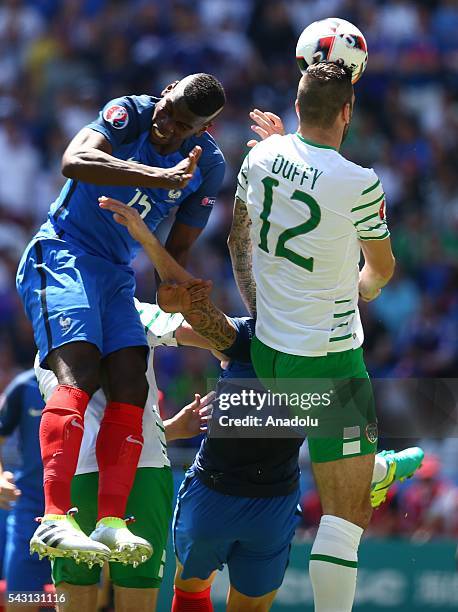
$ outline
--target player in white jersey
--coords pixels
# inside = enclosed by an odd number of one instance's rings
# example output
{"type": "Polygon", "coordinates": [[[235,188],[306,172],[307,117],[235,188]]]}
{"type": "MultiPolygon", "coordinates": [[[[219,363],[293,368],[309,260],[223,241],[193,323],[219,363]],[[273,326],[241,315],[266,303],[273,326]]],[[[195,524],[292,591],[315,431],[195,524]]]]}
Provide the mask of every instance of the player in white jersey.
{"type": "MultiPolygon", "coordinates": [[[[182,328],[183,315],[165,313],[156,305],[136,302],[136,306],[145,329],[150,350],[147,372],[149,391],[143,418],[143,433],[144,443],[133,488],[129,497],[127,513],[136,517],[130,531],[153,544],[153,555],[149,560],[136,567],[119,563],[110,563],[111,579],[115,586],[116,609],[120,611],[136,608],[154,610],[165,564],[165,550],[172,511],[173,483],[169,459],[167,455],[167,441],[194,436],[200,433],[205,415],[205,398],[201,401],[198,395],[193,403],[187,406],[174,417],[163,423],[158,410],[158,393],[153,364],[155,347],[160,345],[171,346],[188,343],[190,331],[182,328]]],[[[95,452],[95,444],[106,404],[105,396],[101,388],[92,397],[85,415],[85,428],[76,473],[72,485],[72,503],[79,508],[75,518],[82,530],[89,534],[95,526],[97,513],[97,501],[98,467],[95,452]]],[[[66,603],[58,605],[61,611],[96,610],[97,596],[97,586],[100,576],[100,568],[75,563],[71,558],[56,558],[53,564],[53,579],[59,594],[65,595],[66,603]]],[[[51,395],[57,384],[57,379],[51,371],[42,369],[36,362],[36,373],[44,399],[51,395]]]]}
{"type": "Polygon", "coordinates": [[[273,136],[255,146],[247,156],[240,171],[229,246],[239,287],[251,312],[257,311],[256,336],[252,343],[252,359],[257,375],[264,380],[275,379],[274,384],[285,389],[284,379],[295,379],[310,389],[310,379],[327,379],[338,391],[331,408],[316,411],[327,427],[309,439],[310,456],[323,510],[323,515],[311,554],[310,567],[316,610],[320,612],[346,612],[352,609],[356,584],[357,552],[361,536],[371,517],[370,491],[377,437],[375,409],[362,353],[363,334],[358,311],[358,297],[368,301],[376,298],[393,273],[394,263],[385,214],[385,199],[381,184],[373,170],[363,168],[343,158],[338,151],[350,125],[354,101],[351,77],[345,68],[333,63],[322,62],[311,66],[300,82],[296,104],[299,126],[297,134],[273,136]],[[364,254],[365,266],[359,271],[360,251],[364,254]],[[359,383],[357,397],[354,393],[355,382],[359,383]]]}

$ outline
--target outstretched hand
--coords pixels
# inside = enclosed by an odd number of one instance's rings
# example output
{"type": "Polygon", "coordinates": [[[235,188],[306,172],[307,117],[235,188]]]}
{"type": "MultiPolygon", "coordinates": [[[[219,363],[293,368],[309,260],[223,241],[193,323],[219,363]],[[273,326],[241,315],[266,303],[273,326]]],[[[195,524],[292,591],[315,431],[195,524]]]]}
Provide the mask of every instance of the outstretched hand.
{"type": "MultiPolygon", "coordinates": [[[[250,118],[256,123],[250,127],[252,131],[253,131],[263,140],[274,134],[284,135],[285,131],[283,123],[280,117],[275,114],[268,111],[265,112],[255,109],[250,112],[250,118]]],[[[260,141],[253,139],[247,142],[247,147],[253,147],[260,141]]]]}
{"type": "Polygon", "coordinates": [[[185,313],[195,306],[197,302],[207,299],[212,289],[212,282],[199,279],[194,279],[178,284],[165,282],[160,285],[157,292],[157,303],[163,311],[173,313],[178,312],[185,313]]]}
{"type": "Polygon", "coordinates": [[[167,440],[170,441],[176,439],[184,439],[193,437],[207,431],[208,423],[210,420],[213,407],[212,403],[215,397],[215,393],[211,392],[202,398],[199,394],[195,394],[194,401],[186,406],[173,417],[164,423],[166,430],[167,440]]]}
{"type": "Polygon", "coordinates": [[[115,221],[121,225],[125,226],[128,230],[131,236],[141,244],[148,240],[151,236],[151,232],[136,209],[125,204],[115,199],[104,196],[98,198],[100,208],[114,212],[113,217],[115,221]]]}
{"type": "Polygon", "coordinates": [[[187,186],[187,185],[192,178],[203,150],[200,146],[195,146],[189,153],[187,157],[173,167],[166,170],[164,172],[163,178],[161,178],[159,187],[167,189],[182,189],[187,186]]]}

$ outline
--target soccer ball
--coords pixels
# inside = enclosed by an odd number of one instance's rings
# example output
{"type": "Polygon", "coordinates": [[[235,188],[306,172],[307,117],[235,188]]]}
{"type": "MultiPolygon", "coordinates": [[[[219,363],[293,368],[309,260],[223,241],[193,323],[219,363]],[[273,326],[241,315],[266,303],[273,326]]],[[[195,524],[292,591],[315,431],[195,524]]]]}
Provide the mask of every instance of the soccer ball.
{"type": "Polygon", "coordinates": [[[304,30],[298,40],[296,50],[296,57],[300,70],[304,74],[310,64],[325,60],[332,61],[342,60],[345,66],[352,70],[352,83],[356,83],[363,73],[367,64],[368,56],[366,40],[360,30],[350,22],[339,18],[329,18],[312,23],[304,30]]]}

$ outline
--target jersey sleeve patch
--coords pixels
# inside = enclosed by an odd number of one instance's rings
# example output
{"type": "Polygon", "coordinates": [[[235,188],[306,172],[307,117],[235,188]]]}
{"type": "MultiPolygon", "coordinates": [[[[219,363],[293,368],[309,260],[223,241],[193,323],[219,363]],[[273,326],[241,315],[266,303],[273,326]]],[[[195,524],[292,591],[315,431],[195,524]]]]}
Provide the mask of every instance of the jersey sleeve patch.
{"type": "Polygon", "coordinates": [[[180,205],[176,215],[176,220],[179,222],[189,226],[203,229],[206,225],[223,182],[225,171],[225,161],[221,158],[219,162],[213,165],[209,168],[204,168],[202,182],[198,189],[187,197],[180,205]]]}
{"type": "Polygon", "coordinates": [[[128,112],[126,108],[118,104],[114,104],[105,109],[103,113],[103,119],[110,124],[113,128],[117,129],[121,129],[127,126],[129,121],[129,117],[128,112]]]}

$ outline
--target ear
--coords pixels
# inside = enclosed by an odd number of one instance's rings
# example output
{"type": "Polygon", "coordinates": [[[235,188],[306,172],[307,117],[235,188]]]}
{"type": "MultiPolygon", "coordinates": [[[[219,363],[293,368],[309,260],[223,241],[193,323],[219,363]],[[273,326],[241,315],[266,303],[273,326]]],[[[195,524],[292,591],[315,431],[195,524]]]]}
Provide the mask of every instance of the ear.
{"type": "Polygon", "coordinates": [[[297,99],[295,101],[295,109],[297,117],[300,119],[299,107],[299,103],[297,99]]]}
{"type": "Polygon", "coordinates": [[[166,88],[162,90],[161,95],[161,97],[163,97],[169,93],[176,87],[179,82],[179,80],[177,80],[173,82],[166,86],[166,88]]]}
{"type": "Polygon", "coordinates": [[[342,117],[344,121],[346,124],[350,123],[352,114],[352,108],[350,103],[346,103],[342,108],[342,117]]]}
{"type": "Polygon", "coordinates": [[[213,125],[213,122],[209,122],[200,128],[200,129],[196,134],[196,136],[200,137],[201,136],[213,125]]]}

